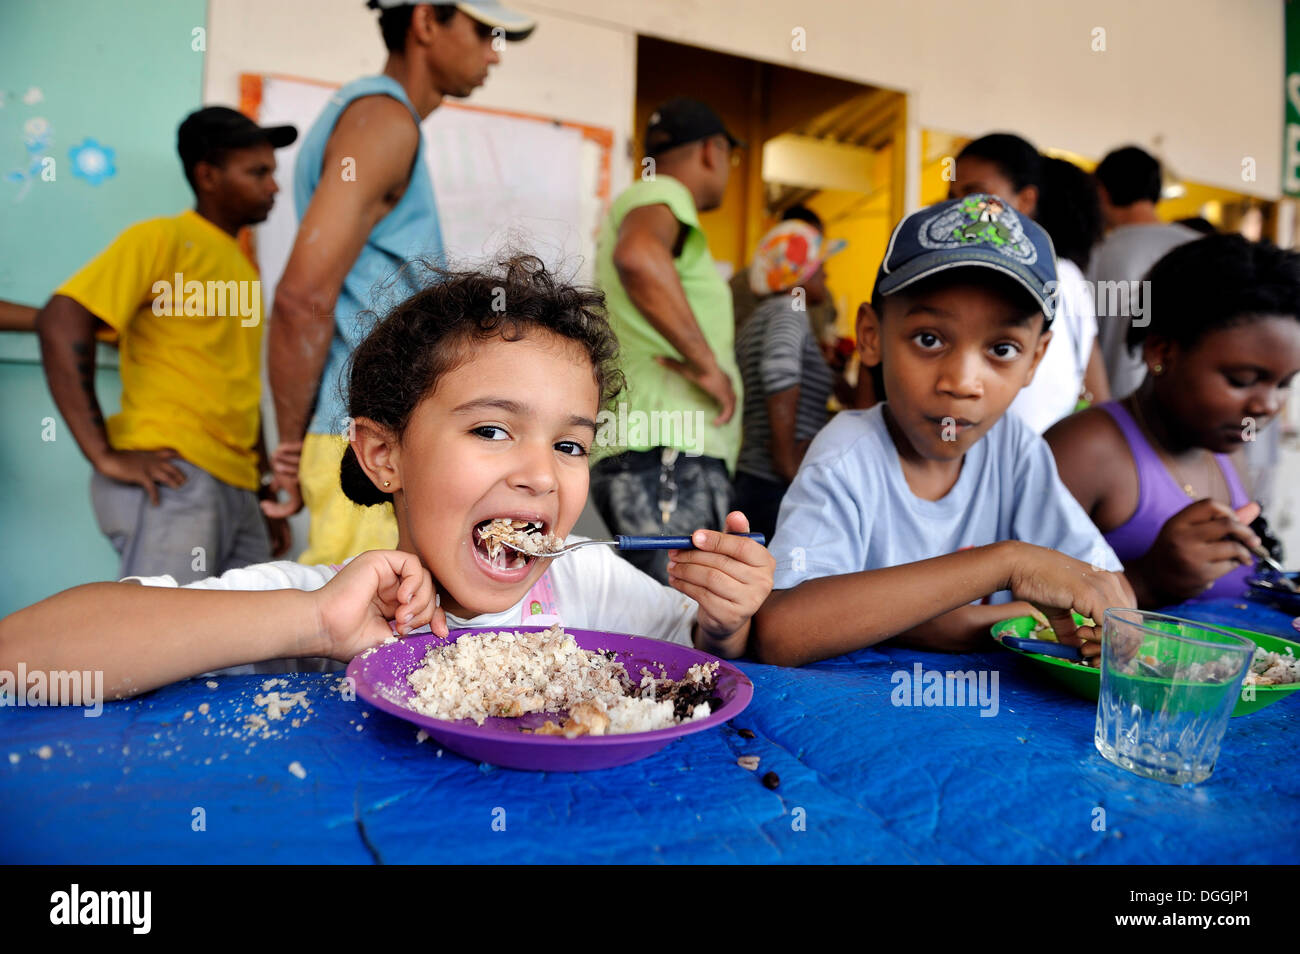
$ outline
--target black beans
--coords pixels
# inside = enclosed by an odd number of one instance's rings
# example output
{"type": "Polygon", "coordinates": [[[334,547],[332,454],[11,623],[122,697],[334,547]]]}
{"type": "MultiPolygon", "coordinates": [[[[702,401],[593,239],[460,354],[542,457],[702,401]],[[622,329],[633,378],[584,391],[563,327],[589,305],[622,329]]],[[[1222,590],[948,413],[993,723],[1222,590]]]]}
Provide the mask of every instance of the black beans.
{"type": "Polygon", "coordinates": [[[779,776],[774,771],[768,771],[762,778],[762,782],[765,787],[771,790],[775,789],[779,786],[780,782],[779,776]]]}
{"type": "Polygon", "coordinates": [[[756,737],[754,732],[749,729],[745,728],[738,730],[738,734],[745,739],[753,739],[756,737]]]}

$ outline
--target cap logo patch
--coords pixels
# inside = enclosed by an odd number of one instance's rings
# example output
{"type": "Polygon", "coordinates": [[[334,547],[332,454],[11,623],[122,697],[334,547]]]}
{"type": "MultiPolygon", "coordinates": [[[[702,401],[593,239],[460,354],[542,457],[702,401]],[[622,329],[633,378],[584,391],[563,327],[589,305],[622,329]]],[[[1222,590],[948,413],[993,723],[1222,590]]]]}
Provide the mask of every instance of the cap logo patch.
{"type": "Polygon", "coordinates": [[[922,222],[918,234],[918,241],[925,248],[935,250],[955,248],[980,244],[991,245],[1001,254],[1027,265],[1037,261],[1037,253],[1032,242],[1026,237],[1018,215],[1001,200],[991,196],[969,196],[959,204],[954,205],[922,222]]]}

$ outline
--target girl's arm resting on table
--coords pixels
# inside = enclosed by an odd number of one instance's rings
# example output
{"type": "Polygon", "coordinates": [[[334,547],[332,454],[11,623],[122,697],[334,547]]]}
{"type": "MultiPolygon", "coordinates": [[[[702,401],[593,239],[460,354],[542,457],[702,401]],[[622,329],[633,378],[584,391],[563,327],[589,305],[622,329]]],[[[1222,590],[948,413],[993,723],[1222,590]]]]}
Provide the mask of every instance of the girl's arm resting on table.
{"type": "Polygon", "coordinates": [[[20,662],[30,671],[103,670],[107,698],[123,698],[208,671],[251,662],[328,654],[313,594],[297,590],[227,591],[156,587],[114,582],[88,584],[64,591],[0,620],[0,670],[15,672],[20,662]]]}
{"type": "Polygon", "coordinates": [[[428,571],[410,552],[374,550],[359,554],[319,589],[236,590],[154,587],[128,583],[96,583],[73,588],[0,620],[0,670],[14,671],[20,661],[30,670],[102,670],[108,698],[122,698],[211,670],[274,659],[326,656],[343,662],[393,637],[393,622],[400,637],[428,624],[436,635],[447,636],[447,622],[428,571]]]}

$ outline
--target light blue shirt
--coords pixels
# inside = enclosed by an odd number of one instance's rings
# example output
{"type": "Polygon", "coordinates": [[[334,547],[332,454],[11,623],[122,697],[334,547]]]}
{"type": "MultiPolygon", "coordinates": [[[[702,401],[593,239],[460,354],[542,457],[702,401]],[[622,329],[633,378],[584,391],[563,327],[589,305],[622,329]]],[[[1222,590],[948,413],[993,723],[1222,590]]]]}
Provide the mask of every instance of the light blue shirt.
{"type": "MultiPolygon", "coordinates": [[[[1109,570],[1121,571],[1121,564],[1094,524],[1061,482],[1049,446],[1015,415],[1006,414],[967,452],[957,482],[944,497],[934,502],[917,497],[909,488],[880,404],[866,411],[842,411],[817,435],[780,507],[777,527],[770,549],[776,560],[775,589],[789,589],[808,579],[910,563],[1000,541],[1017,540],[1048,547],[1109,570]]],[[[993,602],[1007,601],[1010,595],[1002,592],[993,602]]]]}
{"type": "MultiPolygon", "coordinates": [[[[397,204],[375,225],[343,283],[335,308],[335,327],[318,392],[314,414],[307,430],[314,434],[342,434],[347,382],[345,376],[348,358],[370,327],[365,312],[382,313],[386,307],[410,296],[421,287],[421,272],[401,268],[408,260],[419,257],[440,263],[444,249],[431,178],[426,164],[424,139],[421,134],[408,185],[397,204]]],[[[418,129],[420,120],[401,85],[390,77],[381,75],[358,79],[340,88],[331,98],[302,141],[295,163],[294,196],[296,213],[300,222],[320,181],[326,145],[341,114],[352,101],[365,96],[387,95],[406,105],[418,129]]],[[[342,175],[342,169],[331,169],[329,175],[342,175]]]]}

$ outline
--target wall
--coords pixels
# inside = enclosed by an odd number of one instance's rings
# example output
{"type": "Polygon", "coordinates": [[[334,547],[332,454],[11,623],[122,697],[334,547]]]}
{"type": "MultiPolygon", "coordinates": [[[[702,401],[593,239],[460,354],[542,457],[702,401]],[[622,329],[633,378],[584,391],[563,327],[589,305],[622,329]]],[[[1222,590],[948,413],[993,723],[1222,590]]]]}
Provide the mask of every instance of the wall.
{"type": "Polygon", "coordinates": [[[183,117],[199,105],[204,53],[194,50],[193,30],[205,26],[205,0],[181,0],[160,4],[152,0],[50,0],[40,3],[0,3],[0,218],[0,298],[41,306],[54,287],[100,250],[127,225],[142,218],[175,213],[193,202],[176,153],[176,129],[183,117]],[[112,150],[112,164],[92,178],[77,175],[69,151],[89,140],[112,150]],[[53,182],[44,178],[40,162],[51,158],[53,182]]]}
{"type": "Polygon", "coordinates": [[[915,125],[972,136],[997,128],[1011,128],[1037,143],[1097,156],[1124,142],[1146,143],[1161,134],[1167,157],[1185,178],[1268,197],[1278,195],[1283,107],[1282,0],[1091,0],[1087,3],[1011,0],[829,0],[794,5],[784,0],[655,0],[538,0],[520,6],[612,28],[636,32],[914,93],[915,125]],[[1241,181],[1241,160],[1248,155],[1257,160],[1257,182],[1241,181]],[[1092,30],[1105,29],[1106,51],[1092,52],[1092,30]],[[792,51],[792,29],[805,30],[806,52],[792,51]]]}

